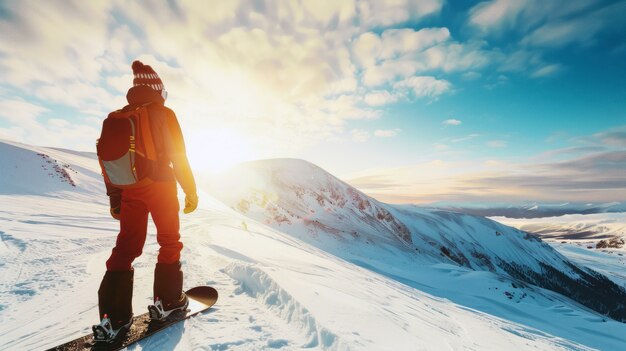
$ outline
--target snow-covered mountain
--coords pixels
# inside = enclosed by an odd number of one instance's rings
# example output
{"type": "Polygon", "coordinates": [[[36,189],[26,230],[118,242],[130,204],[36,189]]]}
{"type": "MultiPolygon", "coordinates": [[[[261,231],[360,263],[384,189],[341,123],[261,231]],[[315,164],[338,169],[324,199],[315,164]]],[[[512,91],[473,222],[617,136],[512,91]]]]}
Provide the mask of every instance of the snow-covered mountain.
{"type": "Polygon", "coordinates": [[[592,203],[579,203],[575,202],[555,203],[526,202],[520,203],[458,203],[438,202],[418,207],[433,208],[464,213],[480,216],[491,217],[524,218],[537,218],[561,216],[571,214],[579,214],[583,215],[603,213],[622,213],[626,212],[626,202],[592,203]]]}
{"type": "Polygon", "coordinates": [[[0,188],[0,194],[13,195],[51,195],[56,196],[60,194],[76,198],[84,194],[100,193],[104,185],[96,179],[101,176],[99,169],[94,168],[95,154],[76,152],[68,150],[49,148],[33,147],[18,143],[0,140],[0,188]]]}
{"type": "MultiPolygon", "coordinates": [[[[563,350],[618,349],[626,343],[626,325],[607,318],[549,290],[538,289],[506,276],[496,264],[492,271],[480,271],[479,258],[468,257],[472,268],[453,262],[436,245],[448,242],[450,254],[471,252],[461,241],[484,238],[477,232],[491,221],[428,211],[417,213],[381,204],[356,192],[357,198],[347,197],[343,187],[341,194],[345,201],[341,225],[324,223],[338,213],[306,219],[321,224],[266,224],[241,214],[202,191],[199,210],[182,218],[181,234],[185,245],[182,255],[186,286],[209,284],[220,291],[220,300],[209,313],[203,314],[140,343],[135,349],[158,350],[303,350],[470,350],[563,350]],[[476,228],[454,239],[455,225],[476,228]],[[438,240],[431,250],[419,240],[429,236],[438,240]],[[358,225],[357,236],[347,230],[350,224],[358,225]],[[352,217],[358,213],[368,218],[361,221],[352,217]],[[416,227],[423,231],[423,237],[416,235],[416,227]],[[337,229],[328,233],[323,225],[337,229]]],[[[89,332],[89,326],[97,320],[97,288],[104,271],[104,263],[115,241],[119,224],[110,218],[99,169],[93,154],[38,147],[0,141],[0,344],[2,350],[42,350],[89,332]],[[57,173],[54,164],[69,171],[57,173]]],[[[151,300],[152,276],[158,248],[152,224],[143,255],[135,261],[134,310],[140,314],[151,300]]],[[[311,202],[307,193],[303,193],[304,208],[289,210],[298,214],[316,203],[322,208],[332,208],[330,200],[311,202]]],[[[233,192],[250,183],[233,183],[233,192]]],[[[268,203],[278,201],[268,192],[268,203]]],[[[523,236],[511,242],[526,243],[523,236]]],[[[255,212],[251,200],[248,214],[255,212]]],[[[503,249],[496,254],[508,257],[503,249]]],[[[541,248],[541,242],[528,241],[541,248]]]]}
{"type": "Polygon", "coordinates": [[[556,217],[549,217],[526,219],[519,219],[503,217],[494,217],[493,219],[528,232],[534,233],[546,240],[576,242],[589,245],[595,248],[597,245],[599,249],[626,249],[626,213],[601,213],[603,214],[575,215],[567,215],[556,217]]]}
{"type": "Polygon", "coordinates": [[[279,159],[246,163],[233,168],[219,179],[213,179],[213,192],[226,203],[248,216],[354,262],[364,262],[391,261],[402,255],[406,262],[451,263],[474,270],[491,272],[561,293],[592,309],[621,321],[626,321],[626,291],[595,271],[574,264],[536,236],[485,218],[447,211],[386,204],[376,201],[318,167],[305,161],[289,159],[279,159]]]}

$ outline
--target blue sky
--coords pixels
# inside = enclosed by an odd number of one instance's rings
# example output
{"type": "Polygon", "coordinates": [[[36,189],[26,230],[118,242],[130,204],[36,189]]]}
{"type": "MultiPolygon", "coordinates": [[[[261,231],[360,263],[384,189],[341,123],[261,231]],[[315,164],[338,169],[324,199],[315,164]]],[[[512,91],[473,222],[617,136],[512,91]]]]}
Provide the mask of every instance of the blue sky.
{"type": "Polygon", "coordinates": [[[506,0],[480,1],[407,0],[383,1],[258,1],[129,1],[0,1],[0,137],[32,144],[91,150],[106,112],[123,106],[125,93],[132,83],[130,64],[135,58],[153,66],[169,91],[168,105],[177,112],[186,137],[193,168],[215,172],[238,162],[262,158],[291,157],[308,159],[381,200],[392,202],[473,201],[626,201],[626,37],[626,1],[506,0]]]}

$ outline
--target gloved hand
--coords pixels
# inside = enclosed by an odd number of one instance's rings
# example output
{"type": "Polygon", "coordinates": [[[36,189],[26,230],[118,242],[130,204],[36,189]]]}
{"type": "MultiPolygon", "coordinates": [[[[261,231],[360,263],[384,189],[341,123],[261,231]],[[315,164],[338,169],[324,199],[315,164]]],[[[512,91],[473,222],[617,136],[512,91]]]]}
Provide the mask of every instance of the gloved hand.
{"type": "Polygon", "coordinates": [[[185,198],[185,207],[183,211],[186,215],[187,214],[192,212],[197,208],[199,199],[197,194],[193,193],[195,194],[187,194],[185,198]]]}
{"type": "Polygon", "coordinates": [[[121,206],[116,206],[118,207],[111,207],[110,209],[110,213],[113,218],[117,220],[120,220],[120,214],[121,206]]]}

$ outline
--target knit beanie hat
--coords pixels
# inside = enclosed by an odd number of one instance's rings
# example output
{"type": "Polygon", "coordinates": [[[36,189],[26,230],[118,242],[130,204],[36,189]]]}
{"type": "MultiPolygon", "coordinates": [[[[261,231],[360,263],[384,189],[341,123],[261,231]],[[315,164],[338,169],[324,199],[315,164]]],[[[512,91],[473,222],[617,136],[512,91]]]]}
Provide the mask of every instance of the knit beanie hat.
{"type": "Polygon", "coordinates": [[[161,94],[164,90],[164,86],[161,80],[155,71],[149,65],[145,65],[137,60],[132,63],[132,67],[134,76],[133,82],[133,86],[145,85],[151,88],[161,94]]]}

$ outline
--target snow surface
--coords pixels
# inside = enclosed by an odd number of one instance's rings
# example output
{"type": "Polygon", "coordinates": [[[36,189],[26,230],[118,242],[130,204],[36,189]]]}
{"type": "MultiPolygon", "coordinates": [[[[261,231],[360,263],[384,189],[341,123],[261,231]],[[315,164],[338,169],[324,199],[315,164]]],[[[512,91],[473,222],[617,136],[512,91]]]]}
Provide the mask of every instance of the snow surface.
{"type": "Polygon", "coordinates": [[[538,234],[543,238],[550,240],[562,240],[591,243],[595,244],[598,240],[614,238],[622,238],[626,239],[626,212],[622,213],[613,213],[591,214],[587,215],[575,214],[567,215],[556,217],[525,219],[518,219],[503,217],[493,217],[493,219],[522,230],[538,234]]]}
{"type": "MultiPolygon", "coordinates": [[[[591,321],[603,322],[605,318],[560,295],[513,279],[499,266],[499,262],[514,263],[543,274],[540,264],[545,264],[578,279],[568,260],[545,243],[522,232],[484,218],[437,210],[420,209],[413,206],[391,206],[373,200],[314,165],[300,160],[280,159],[246,163],[235,168],[221,177],[210,180],[211,189],[220,199],[251,218],[269,225],[344,259],[413,287],[451,300],[460,304],[535,327],[548,332],[592,345],[602,345],[606,338],[600,334],[582,335],[578,331],[588,327],[591,321]],[[451,255],[441,254],[442,247],[447,248],[451,255]],[[380,221],[389,224],[381,228],[380,221]]],[[[623,337],[613,338],[616,346],[626,342],[623,337]]],[[[624,328],[620,322],[615,328],[624,328]]]]}
{"type": "MultiPolygon", "coordinates": [[[[261,350],[265,349],[386,350],[556,350],[620,349],[626,342],[626,324],[608,320],[559,295],[534,288],[507,288],[512,283],[494,272],[479,272],[443,262],[434,256],[406,256],[393,239],[373,233],[353,248],[349,259],[328,250],[345,238],[320,237],[311,242],[240,214],[202,191],[199,211],[182,217],[183,261],[186,286],[205,284],[213,286],[220,292],[220,299],[213,309],[138,344],[134,350],[261,350]],[[366,244],[368,238],[388,246],[381,247],[366,244]],[[514,293],[516,301],[501,293],[506,288],[514,293]]],[[[94,156],[67,151],[0,142],[0,324],[0,350],[38,350],[50,347],[89,332],[89,326],[97,321],[97,288],[105,269],[104,263],[115,241],[119,224],[109,217],[107,201],[94,156]],[[70,179],[42,167],[52,164],[36,153],[47,154],[51,162],[76,171],[68,173],[70,179]]],[[[151,300],[152,274],[158,248],[152,224],[144,253],[135,263],[134,310],[141,314],[151,300]]],[[[397,240],[409,248],[406,237],[398,236],[397,240]]],[[[385,222],[384,226],[392,231],[393,223],[385,222]]]]}
{"type": "Polygon", "coordinates": [[[547,241],[560,252],[571,260],[600,272],[613,280],[617,284],[626,288],[626,245],[620,247],[596,248],[597,243],[601,240],[608,241],[612,239],[622,239],[626,241],[626,213],[602,213],[604,214],[575,215],[566,215],[557,217],[524,219],[515,219],[503,217],[493,217],[493,219],[514,227],[537,234],[547,241]]]}
{"type": "Polygon", "coordinates": [[[427,208],[434,208],[482,216],[493,217],[499,217],[518,218],[522,219],[529,218],[534,218],[553,217],[572,214],[586,215],[600,213],[622,213],[626,212],[626,202],[592,203],[571,202],[559,203],[547,203],[531,202],[513,203],[491,202],[437,202],[432,204],[420,205],[420,207],[427,208]]]}
{"type": "Polygon", "coordinates": [[[553,244],[556,249],[572,260],[578,263],[589,267],[597,271],[602,273],[613,280],[617,284],[626,288],[626,254],[621,250],[601,250],[589,249],[584,245],[578,243],[568,242],[560,242],[553,244]]]}

